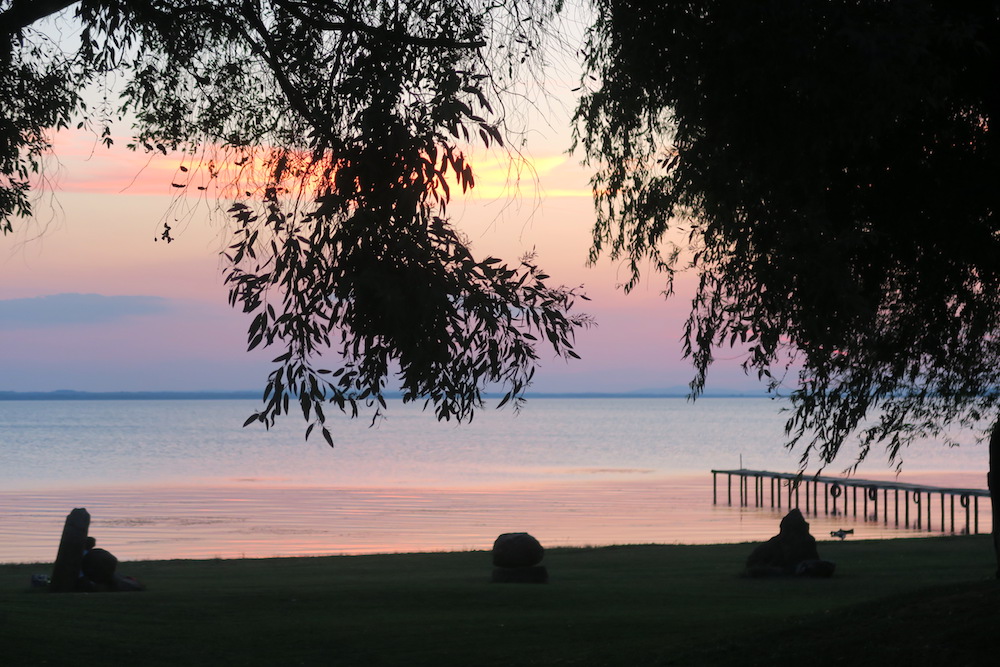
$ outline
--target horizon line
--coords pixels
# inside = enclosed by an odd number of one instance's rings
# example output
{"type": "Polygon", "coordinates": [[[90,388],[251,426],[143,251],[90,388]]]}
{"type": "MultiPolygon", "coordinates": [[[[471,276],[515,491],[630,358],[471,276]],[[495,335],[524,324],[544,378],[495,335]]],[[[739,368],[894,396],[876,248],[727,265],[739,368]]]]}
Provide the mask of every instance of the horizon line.
{"type": "MultiPolygon", "coordinates": [[[[35,400],[206,400],[261,399],[261,390],[181,390],[101,391],[65,390],[24,391],[0,390],[0,401],[35,400]]],[[[525,394],[525,398],[575,398],[579,399],[596,398],[677,398],[690,399],[690,393],[677,389],[641,390],[616,392],[608,391],[578,392],[530,392],[525,394]]],[[[725,389],[702,393],[698,398],[760,398],[771,397],[767,393],[725,389]]],[[[388,391],[382,395],[387,398],[397,399],[402,397],[402,391],[388,391]]],[[[486,399],[500,398],[503,394],[498,392],[483,395],[486,399]]]]}

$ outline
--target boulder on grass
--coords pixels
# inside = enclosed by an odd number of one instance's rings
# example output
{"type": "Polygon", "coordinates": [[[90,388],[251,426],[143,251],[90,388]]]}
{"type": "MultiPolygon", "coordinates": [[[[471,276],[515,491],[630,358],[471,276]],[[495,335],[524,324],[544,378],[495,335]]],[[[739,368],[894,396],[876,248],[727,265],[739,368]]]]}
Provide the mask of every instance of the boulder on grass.
{"type": "Polygon", "coordinates": [[[90,515],[85,508],[77,508],[72,510],[66,519],[58,548],[51,578],[50,589],[55,592],[70,592],[78,590],[78,582],[91,519],[90,515]]]}
{"type": "Polygon", "coordinates": [[[498,567],[514,568],[521,567],[530,567],[538,565],[544,557],[544,549],[536,538],[525,532],[501,534],[496,540],[493,547],[493,564],[498,567]]]}
{"type": "Polygon", "coordinates": [[[548,579],[547,568],[539,564],[544,556],[544,549],[536,538],[526,532],[501,534],[495,541],[492,554],[494,567],[491,581],[498,583],[545,583],[548,579]]]}

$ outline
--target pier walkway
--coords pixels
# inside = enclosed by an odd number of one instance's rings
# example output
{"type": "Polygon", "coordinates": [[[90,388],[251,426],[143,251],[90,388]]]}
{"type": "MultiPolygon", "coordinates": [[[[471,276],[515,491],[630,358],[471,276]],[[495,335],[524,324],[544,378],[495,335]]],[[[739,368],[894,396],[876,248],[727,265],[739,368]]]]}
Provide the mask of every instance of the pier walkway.
{"type": "Polygon", "coordinates": [[[883,521],[887,525],[892,521],[898,526],[922,529],[956,533],[956,498],[960,509],[964,511],[964,533],[979,534],[979,499],[991,496],[989,490],[937,487],[888,481],[882,481],[742,469],[732,470],[713,470],[713,503],[718,504],[717,476],[727,476],[727,503],[733,505],[733,477],[737,480],[739,496],[738,501],[741,507],[762,507],[781,508],[784,495],[788,509],[798,508],[805,513],[820,514],[820,503],[824,514],[858,516],[860,495],[862,516],[866,520],[883,521]],[[940,500],[938,513],[934,503],[936,495],[940,500]],[[752,494],[749,486],[753,480],[752,494]],[[914,516],[911,524],[911,509],[914,516]]]}

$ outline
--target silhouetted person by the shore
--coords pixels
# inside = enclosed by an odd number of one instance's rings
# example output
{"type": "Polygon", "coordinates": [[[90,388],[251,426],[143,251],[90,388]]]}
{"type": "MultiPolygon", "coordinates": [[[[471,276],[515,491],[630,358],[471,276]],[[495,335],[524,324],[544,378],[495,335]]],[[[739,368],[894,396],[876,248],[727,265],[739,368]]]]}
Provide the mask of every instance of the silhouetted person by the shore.
{"type": "Polygon", "coordinates": [[[96,547],[96,540],[88,535],[90,516],[85,508],[77,508],[70,513],[65,523],[50,583],[50,590],[55,592],[92,591],[137,591],[145,589],[140,582],[131,577],[126,577],[117,573],[118,559],[105,549],[96,547]]]}
{"type": "Polygon", "coordinates": [[[823,561],[819,557],[815,539],[809,532],[809,524],[798,509],[793,509],[781,520],[778,534],[766,542],[757,546],[747,559],[745,572],[749,576],[791,575],[795,574],[811,576],[831,576],[836,565],[829,561],[823,561]]]}
{"type": "Polygon", "coordinates": [[[106,550],[96,546],[96,540],[92,537],[87,537],[87,548],[84,552],[81,567],[81,589],[88,590],[113,589],[115,585],[118,560],[115,556],[106,550]]]}

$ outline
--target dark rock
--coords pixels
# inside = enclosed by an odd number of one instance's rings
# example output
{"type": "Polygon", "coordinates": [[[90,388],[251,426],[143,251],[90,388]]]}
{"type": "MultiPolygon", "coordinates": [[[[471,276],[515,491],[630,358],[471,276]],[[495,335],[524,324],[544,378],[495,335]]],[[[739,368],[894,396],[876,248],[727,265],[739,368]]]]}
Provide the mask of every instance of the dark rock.
{"type": "Polygon", "coordinates": [[[507,568],[532,567],[538,565],[544,557],[544,549],[536,538],[527,533],[502,533],[496,540],[493,547],[493,564],[498,567],[507,568]]]}
{"type": "Polygon", "coordinates": [[[834,562],[822,561],[819,557],[815,539],[809,532],[809,525],[798,509],[793,509],[780,521],[779,534],[755,548],[748,558],[746,564],[746,575],[753,576],[786,575],[795,574],[810,576],[832,576],[835,566],[834,562]]]}
{"type": "Polygon", "coordinates": [[[50,590],[57,592],[69,592],[78,590],[78,581],[81,569],[81,563],[86,544],[91,517],[85,508],[76,508],[71,511],[65,522],[56,557],[51,578],[50,590]]]}
{"type": "Polygon", "coordinates": [[[495,583],[546,583],[548,579],[547,567],[543,566],[537,566],[519,567],[494,567],[493,569],[491,581],[495,583]]]}

